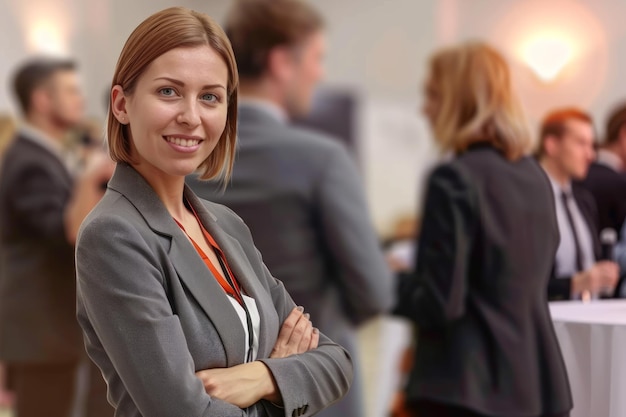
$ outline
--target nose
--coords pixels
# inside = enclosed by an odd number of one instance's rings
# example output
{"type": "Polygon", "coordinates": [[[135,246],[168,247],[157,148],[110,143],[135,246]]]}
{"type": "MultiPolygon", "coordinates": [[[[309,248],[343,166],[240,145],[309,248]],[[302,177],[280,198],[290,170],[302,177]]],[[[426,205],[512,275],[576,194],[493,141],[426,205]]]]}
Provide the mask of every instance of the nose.
{"type": "Polygon", "coordinates": [[[183,124],[189,127],[194,127],[200,124],[200,117],[198,109],[199,102],[198,104],[196,100],[187,100],[182,103],[176,119],[179,124],[183,124]]]}

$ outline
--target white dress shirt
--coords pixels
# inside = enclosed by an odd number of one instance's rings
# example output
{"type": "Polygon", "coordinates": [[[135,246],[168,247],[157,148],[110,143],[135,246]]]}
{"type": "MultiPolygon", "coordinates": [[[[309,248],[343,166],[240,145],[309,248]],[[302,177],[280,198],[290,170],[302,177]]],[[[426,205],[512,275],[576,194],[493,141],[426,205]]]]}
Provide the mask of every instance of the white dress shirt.
{"type": "Polygon", "coordinates": [[[548,174],[555,198],[555,207],[560,236],[560,241],[556,256],[556,277],[569,277],[578,272],[576,262],[576,246],[573,232],[570,225],[562,198],[563,191],[570,196],[568,199],[568,206],[570,210],[578,238],[581,252],[583,270],[587,270],[593,266],[595,262],[592,234],[587,223],[574,198],[572,192],[571,184],[569,183],[562,187],[548,174]]]}

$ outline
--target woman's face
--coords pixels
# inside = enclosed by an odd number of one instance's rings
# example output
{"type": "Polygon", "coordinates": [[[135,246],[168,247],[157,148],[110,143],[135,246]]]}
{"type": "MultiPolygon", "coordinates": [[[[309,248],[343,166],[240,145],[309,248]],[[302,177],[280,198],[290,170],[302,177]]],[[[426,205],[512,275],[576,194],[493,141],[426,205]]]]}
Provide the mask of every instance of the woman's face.
{"type": "Polygon", "coordinates": [[[427,79],[427,81],[424,85],[423,89],[424,99],[423,103],[422,110],[423,115],[427,118],[432,128],[433,127],[440,111],[441,99],[440,93],[437,85],[435,82],[432,73],[427,79]]]}
{"type": "Polygon", "coordinates": [[[174,48],[155,59],[139,77],[134,91],[130,94],[124,94],[119,86],[114,87],[113,95],[114,107],[123,111],[115,113],[121,123],[129,123],[133,155],[136,162],[135,167],[146,179],[161,176],[184,176],[193,172],[213,151],[225,128],[228,106],[227,97],[228,69],[221,56],[208,46],[174,48]]]}

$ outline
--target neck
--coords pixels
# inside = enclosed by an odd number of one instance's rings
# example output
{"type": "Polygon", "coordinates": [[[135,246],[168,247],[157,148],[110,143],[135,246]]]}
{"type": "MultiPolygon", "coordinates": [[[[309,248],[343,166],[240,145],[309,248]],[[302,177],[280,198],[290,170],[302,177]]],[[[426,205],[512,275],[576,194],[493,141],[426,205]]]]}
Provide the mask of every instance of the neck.
{"type": "Polygon", "coordinates": [[[166,174],[152,167],[140,163],[132,165],[139,172],[150,185],[158,196],[171,216],[179,221],[183,222],[185,218],[189,213],[184,204],[183,199],[185,180],[185,176],[174,176],[166,174]]]}
{"type": "Polygon", "coordinates": [[[281,89],[269,80],[263,78],[257,81],[241,81],[240,85],[239,94],[242,99],[249,99],[265,101],[269,102],[286,111],[285,105],[280,93],[281,89]]]}
{"type": "Polygon", "coordinates": [[[565,187],[571,181],[571,177],[566,173],[551,160],[547,158],[543,158],[541,161],[541,164],[544,169],[553,180],[562,187],[565,187]]]}
{"type": "Polygon", "coordinates": [[[63,142],[67,135],[70,130],[66,127],[60,126],[49,119],[43,116],[35,114],[31,114],[25,119],[28,123],[37,129],[45,133],[49,137],[59,142],[63,142]]]}

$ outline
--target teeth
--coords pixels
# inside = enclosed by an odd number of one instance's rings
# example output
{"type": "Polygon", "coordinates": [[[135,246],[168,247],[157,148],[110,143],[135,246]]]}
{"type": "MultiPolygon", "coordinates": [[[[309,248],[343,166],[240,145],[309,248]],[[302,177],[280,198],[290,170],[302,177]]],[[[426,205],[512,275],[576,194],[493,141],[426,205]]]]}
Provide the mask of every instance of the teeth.
{"type": "Polygon", "coordinates": [[[186,147],[190,147],[195,146],[199,144],[200,140],[196,139],[187,139],[175,137],[166,137],[167,141],[174,144],[178,146],[186,147]]]}

